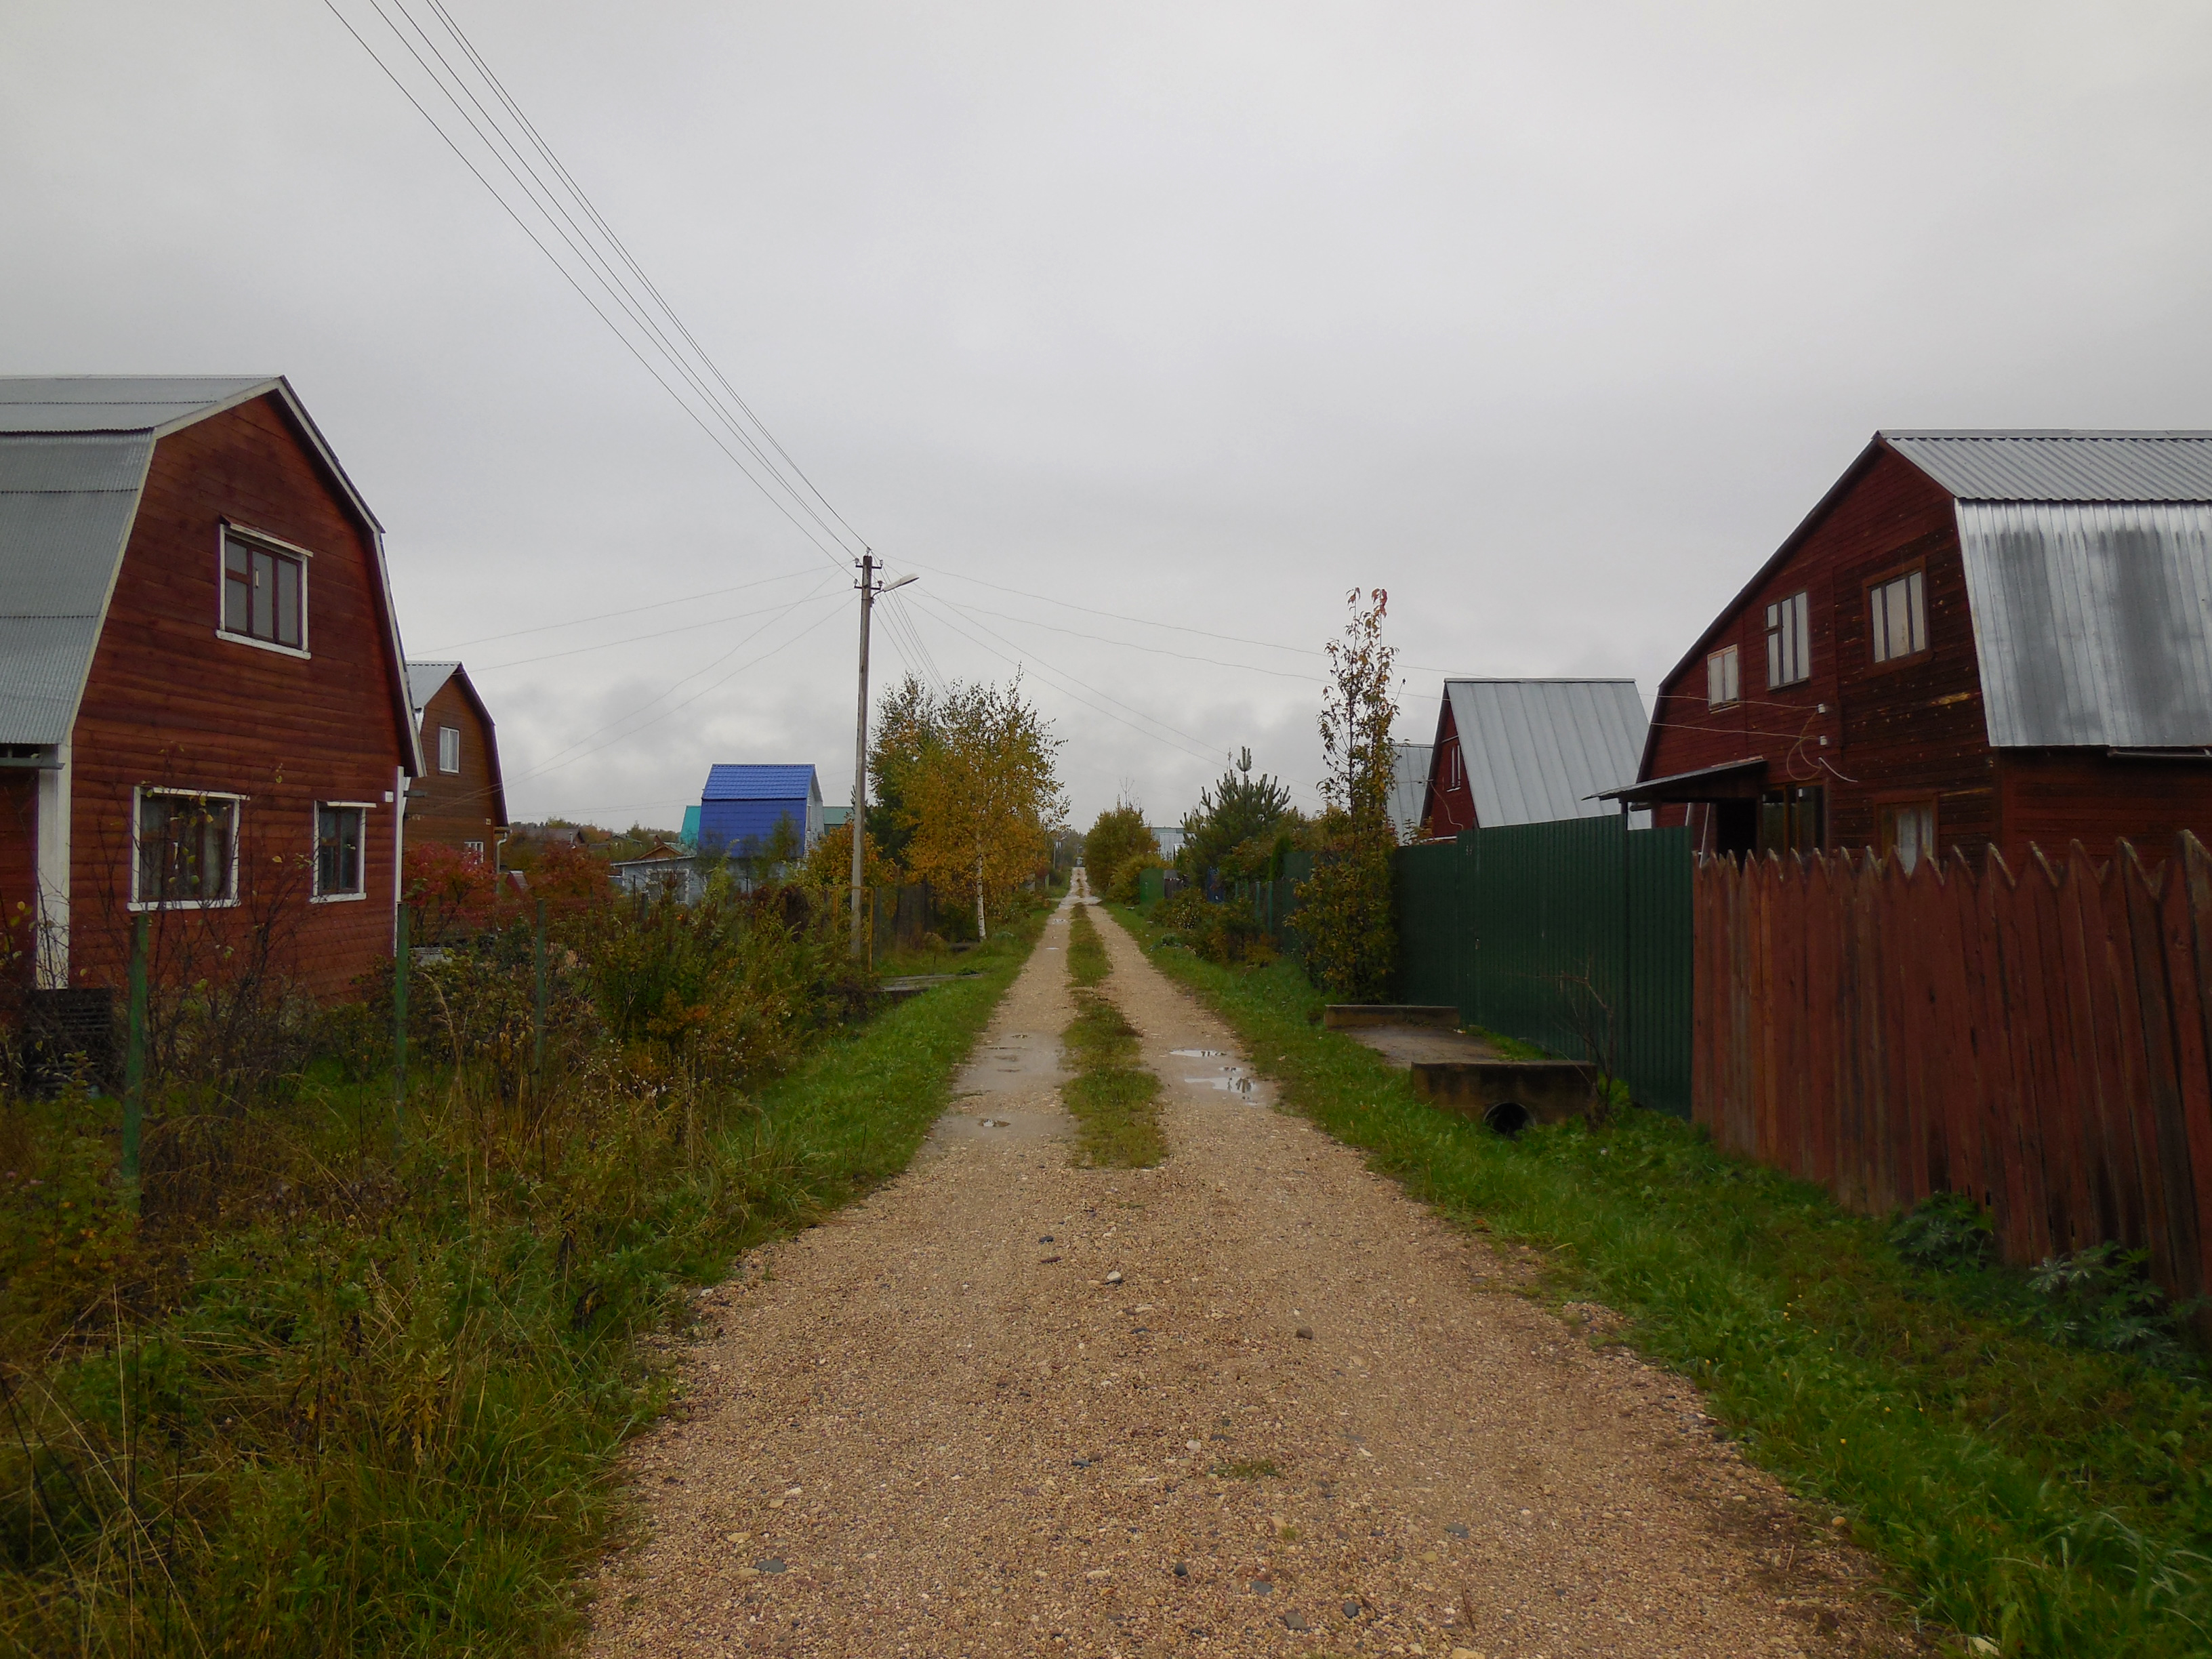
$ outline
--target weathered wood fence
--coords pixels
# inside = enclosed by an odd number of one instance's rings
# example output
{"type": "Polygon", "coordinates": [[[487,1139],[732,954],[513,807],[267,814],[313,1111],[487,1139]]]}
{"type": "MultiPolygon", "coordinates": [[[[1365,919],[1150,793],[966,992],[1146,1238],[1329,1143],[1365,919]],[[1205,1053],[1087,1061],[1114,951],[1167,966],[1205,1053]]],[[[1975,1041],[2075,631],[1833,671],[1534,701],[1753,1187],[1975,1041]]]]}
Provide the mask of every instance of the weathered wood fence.
{"type": "Polygon", "coordinates": [[[2107,1239],[2149,1249],[2153,1275],[2178,1296],[2199,1295],[2212,1279],[2206,1256],[2212,1180],[2212,855],[2185,833],[2163,863],[2147,866],[2125,845],[2111,862],[2092,860],[2078,845],[2056,866],[2036,854],[2016,876],[1993,854],[1980,871],[1960,860],[1911,872],[1864,854],[1702,862],[1694,877],[1694,1115],[1722,1146],[1824,1185],[1848,1206],[1873,1213],[1909,1206],[1938,1189],[1966,1193],[1989,1207],[2004,1258],[2022,1265],[2107,1239]]]}

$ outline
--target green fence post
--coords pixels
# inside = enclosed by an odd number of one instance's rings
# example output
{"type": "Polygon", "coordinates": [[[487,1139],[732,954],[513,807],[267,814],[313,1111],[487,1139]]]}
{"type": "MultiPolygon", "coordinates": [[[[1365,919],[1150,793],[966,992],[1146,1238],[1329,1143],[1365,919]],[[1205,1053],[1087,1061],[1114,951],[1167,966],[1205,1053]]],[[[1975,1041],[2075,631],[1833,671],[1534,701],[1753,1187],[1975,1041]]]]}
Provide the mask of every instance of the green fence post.
{"type": "Polygon", "coordinates": [[[533,1022],[533,1079],[536,1086],[542,1090],[548,995],[547,974],[545,901],[542,897],[536,901],[534,940],[535,998],[533,1022]]]}
{"type": "Polygon", "coordinates": [[[408,980],[410,960],[410,912],[403,902],[396,910],[393,996],[394,1024],[394,1062],[393,1072],[395,1155],[404,1140],[408,1042],[408,980]]]}
{"type": "Polygon", "coordinates": [[[133,920],[132,947],[130,963],[121,1153],[121,1172],[127,1206],[135,1212],[138,1206],[149,999],[148,970],[150,916],[142,910],[133,920]]]}

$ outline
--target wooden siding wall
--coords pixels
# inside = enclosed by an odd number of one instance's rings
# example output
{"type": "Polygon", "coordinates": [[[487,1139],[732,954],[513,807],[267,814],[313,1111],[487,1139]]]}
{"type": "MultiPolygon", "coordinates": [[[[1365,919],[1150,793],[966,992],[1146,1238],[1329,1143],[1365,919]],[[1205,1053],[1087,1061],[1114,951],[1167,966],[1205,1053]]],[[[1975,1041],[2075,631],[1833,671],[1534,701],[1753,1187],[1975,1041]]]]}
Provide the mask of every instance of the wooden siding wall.
{"type": "Polygon", "coordinates": [[[2100,751],[2081,750],[2002,751],[1999,769],[2004,854],[2018,864],[2033,845],[2060,848],[2079,841],[2095,856],[2110,858],[2123,838],[2140,847],[2166,847],[2183,830],[2212,841],[2212,763],[2112,758],[2100,751]]]}
{"type": "Polygon", "coordinates": [[[1875,1214],[1907,1207],[1940,1189],[1966,1193],[1990,1210],[2004,1259],[2022,1266],[2108,1239],[2149,1250],[2154,1276],[2179,1297],[2195,1297],[2212,1283],[2207,1246],[2212,1199],[2212,859],[2192,836],[2181,836],[2164,865],[2146,868],[2130,848],[2101,862],[2078,848],[2058,866],[2033,856],[2016,878],[1998,855],[1978,868],[1962,857],[1906,875],[1892,861],[1839,855],[1702,862],[1695,876],[1694,1115],[1723,1146],[1825,1186],[1849,1207],[1875,1214]]]}
{"type": "MultiPolygon", "coordinates": [[[[1859,848],[1876,843],[1878,804],[1885,794],[1936,795],[1940,847],[1979,852],[1998,834],[1996,762],[1989,746],[1953,498],[1910,463],[1887,451],[1878,453],[1790,554],[1724,615],[1713,637],[1659,688],[1649,777],[1668,776],[1757,756],[1768,761],[1767,787],[1819,782],[1828,791],[1827,846],[1859,848]],[[1871,663],[1863,584],[1899,566],[1925,560],[1929,652],[1897,669],[1871,663]],[[1808,592],[1810,678],[1791,687],[1766,686],[1765,606],[1802,590],[1808,592]],[[1706,707],[1705,656],[1733,642],[1739,649],[1742,702],[1718,711],[1706,707]]],[[[1683,822],[1679,808],[1659,822],[1683,822]]]]}
{"type": "Polygon", "coordinates": [[[0,951],[4,951],[9,967],[27,980],[31,970],[30,960],[15,954],[31,951],[35,945],[38,908],[36,860],[37,845],[38,771],[0,770],[0,951]]]}
{"type": "Polygon", "coordinates": [[[410,841],[434,842],[458,847],[471,841],[480,842],[489,862],[500,826],[494,821],[492,741],[483,722],[454,678],[440,688],[422,711],[421,726],[425,771],[413,784],[407,797],[407,834],[410,841]],[[455,775],[439,771],[439,731],[451,726],[460,732],[460,770],[455,775]]]}
{"type": "Polygon", "coordinates": [[[222,947],[250,947],[257,929],[267,929],[277,969],[315,995],[337,995],[390,949],[393,914],[396,774],[408,749],[371,540],[280,404],[266,397],[187,427],[158,442],[74,731],[71,975],[76,983],[120,985],[127,963],[133,788],[144,784],[241,793],[240,904],[228,909],[157,912],[154,941],[157,974],[204,973],[222,947]],[[220,527],[226,518],[310,550],[307,659],[218,637],[220,527]],[[368,802],[365,901],[307,903],[316,801],[368,802]]]}

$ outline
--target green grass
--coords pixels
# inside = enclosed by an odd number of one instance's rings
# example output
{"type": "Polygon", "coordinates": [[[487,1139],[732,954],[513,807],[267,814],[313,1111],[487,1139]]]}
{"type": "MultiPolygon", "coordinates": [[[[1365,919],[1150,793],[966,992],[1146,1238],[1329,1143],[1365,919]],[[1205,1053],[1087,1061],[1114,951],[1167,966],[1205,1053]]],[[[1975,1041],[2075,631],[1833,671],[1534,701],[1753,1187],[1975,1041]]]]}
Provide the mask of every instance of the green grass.
{"type": "Polygon", "coordinates": [[[1139,1036],[1115,1004],[1097,988],[1110,972],[1108,957],[1085,906],[1073,908],[1067,958],[1076,985],[1077,1015],[1063,1036],[1063,1048],[1074,1073],[1061,1087],[1061,1098],[1079,1123],[1079,1160],[1095,1167],[1151,1167],[1166,1153],[1157,1103],[1161,1084],[1153,1073],[1136,1063],[1139,1036]]]}
{"type": "Polygon", "coordinates": [[[1031,917],[962,959],[979,970],[823,1039],[777,1081],[703,1121],[651,1074],[585,1077],[554,1145],[500,1134],[489,1104],[456,1085],[441,1116],[434,1079],[416,1092],[408,1158],[377,1185],[341,1181],[205,1241],[191,1259],[190,1290],[167,1311],[118,1327],[104,1346],[10,1373],[0,1466],[0,1653],[490,1656],[540,1654],[573,1637],[584,1618],[585,1571],[630,1519],[614,1468],[621,1446],[670,1402],[672,1374],[640,1338],[686,1328],[691,1286],[720,1279],[735,1255],[819,1217],[903,1168],[949,1097],[951,1077],[1033,944],[1042,918],[1031,917]]]}
{"type": "MultiPolygon", "coordinates": [[[[1601,1300],[1627,1317],[1621,1338],[1702,1385],[1716,1416],[1747,1453],[1824,1510],[1848,1517],[1854,1536],[1887,1565],[1892,1591],[1919,1616],[2020,1655],[2202,1656],[2212,1647],[2212,1398],[2188,1376],[2046,1340],[1984,1273],[1925,1272],[1899,1260],[1883,1221],[1848,1215],[1816,1188],[1719,1153],[1691,1126],[1639,1110],[1595,1133],[1577,1123],[1532,1130],[1510,1141],[1414,1100],[1406,1076],[1351,1039],[1308,1024],[1323,1000],[1288,962],[1251,972],[1220,968],[1170,947],[1152,959],[1219,1010],[1285,1101],[1455,1222],[1540,1251],[1553,1293],[1601,1300]]],[[[1159,934],[1133,911],[1117,911],[1148,946],[1159,934]]]]}

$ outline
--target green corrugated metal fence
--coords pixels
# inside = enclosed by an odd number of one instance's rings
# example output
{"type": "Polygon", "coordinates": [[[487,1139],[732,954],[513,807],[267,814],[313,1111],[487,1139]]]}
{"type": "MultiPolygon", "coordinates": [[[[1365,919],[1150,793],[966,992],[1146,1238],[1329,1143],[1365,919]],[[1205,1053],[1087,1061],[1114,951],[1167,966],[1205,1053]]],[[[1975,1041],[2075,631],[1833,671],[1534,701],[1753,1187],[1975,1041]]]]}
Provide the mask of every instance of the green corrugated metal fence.
{"type": "Polygon", "coordinates": [[[1394,891],[1401,954],[1396,994],[1407,1002],[1455,1004],[1463,1021],[1578,1059],[1609,1045],[1638,1103],[1687,1117],[1690,1108],[1691,999],[1691,856],[1686,830],[1628,831],[1617,817],[1464,832],[1455,842],[1403,848],[1394,855],[1394,891]]]}

